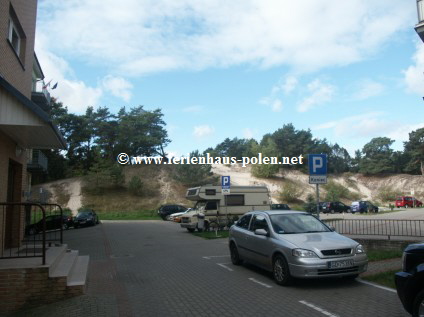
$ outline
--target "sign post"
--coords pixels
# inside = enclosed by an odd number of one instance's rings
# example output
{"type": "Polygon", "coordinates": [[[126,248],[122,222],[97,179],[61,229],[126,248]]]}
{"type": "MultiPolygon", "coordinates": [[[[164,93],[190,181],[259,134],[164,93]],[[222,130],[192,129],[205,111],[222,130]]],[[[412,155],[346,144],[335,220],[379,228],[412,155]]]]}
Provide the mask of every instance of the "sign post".
{"type": "Polygon", "coordinates": [[[309,184],[316,184],[317,214],[318,219],[320,218],[319,201],[320,203],[319,196],[319,184],[327,184],[327,154],[308,154],[309,176],[309,184]]]}
{"type": "MultiPolygon", "coordinates": [[[[222,188],[221,191],[223,195],[229,195],[230,193],[231,182],[230,181],[230,176],[222,176],[221,179],[221,184],[222,188]]],[[[225,199],[226,218],[227,224],[228,226],[228,215],[227,204],[227,200],[225,199]]],[[[218,218],[218,224],[220,220],[218,218]]]]}

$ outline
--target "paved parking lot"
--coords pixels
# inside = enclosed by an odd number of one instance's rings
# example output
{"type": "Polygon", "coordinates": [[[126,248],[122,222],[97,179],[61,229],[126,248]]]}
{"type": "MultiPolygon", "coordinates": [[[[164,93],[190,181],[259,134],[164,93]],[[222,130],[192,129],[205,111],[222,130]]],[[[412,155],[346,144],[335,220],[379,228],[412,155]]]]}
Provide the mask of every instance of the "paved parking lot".
{"type": "Polygon", "coordinates": [[[65,241],[71,248],[80,250],[80,254],[89,254],[91,259],[87,294],[14,315],[19,316],[268,316],[365,316],[409,316],[404,311],[396,294],[393,290],[382,289],[355,281],[347,281],[339,279],[323,280],[302,280],[290,287],[282,287],[275,284],[270,274],[247,265],[236,267],[231,264],[226,239],[206,240],[192,236],[174,223],[159,221],[113,221],[93,227],[65,231],[65,241]]]}

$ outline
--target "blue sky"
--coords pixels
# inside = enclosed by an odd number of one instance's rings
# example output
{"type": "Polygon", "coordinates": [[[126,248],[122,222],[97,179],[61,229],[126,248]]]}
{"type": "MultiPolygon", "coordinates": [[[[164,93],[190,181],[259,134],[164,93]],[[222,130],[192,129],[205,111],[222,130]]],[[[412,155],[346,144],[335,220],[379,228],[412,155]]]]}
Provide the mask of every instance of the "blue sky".
{"type": "Polygon", "coordinates": [[[165,149],[170,153],[184,155],[195,149],[202,151],[221,142],[226,138],[254,138],[259,141],[264,134],[273,132],[290,122],[298,129],[311,129],[314,136],[345,147],[351,154],[375,137],[386,136],[395,140],[394,149],[401,150],[410,132],[424,126],[424,46],[413,29],[417,19],[415,0],[352,0],[348,2],[336,0],[240,0],[236,1],[210,0],[120,0],[71,0],[67,1],[39,0],[36,41],[36,51],[47,81],[59,82],[58,88],[50,92],[74,113],[83,113],[87,106],[107,106],[113,113],[123,106],[129,108],[144,104],[146,110],[162,109],[171,144],[165,149]]]}

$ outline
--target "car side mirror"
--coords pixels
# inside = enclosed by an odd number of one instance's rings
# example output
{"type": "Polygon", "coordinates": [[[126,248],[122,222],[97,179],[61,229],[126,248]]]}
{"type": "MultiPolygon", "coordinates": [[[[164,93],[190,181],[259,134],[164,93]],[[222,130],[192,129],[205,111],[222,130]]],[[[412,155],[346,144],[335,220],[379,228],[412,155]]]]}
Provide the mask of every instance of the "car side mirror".
{"type": "Polygon", "coordinates": [[[267,231],[264,229],[257,229],[253,232],[257,235],[267,236],[269,235],[267,231]]]}

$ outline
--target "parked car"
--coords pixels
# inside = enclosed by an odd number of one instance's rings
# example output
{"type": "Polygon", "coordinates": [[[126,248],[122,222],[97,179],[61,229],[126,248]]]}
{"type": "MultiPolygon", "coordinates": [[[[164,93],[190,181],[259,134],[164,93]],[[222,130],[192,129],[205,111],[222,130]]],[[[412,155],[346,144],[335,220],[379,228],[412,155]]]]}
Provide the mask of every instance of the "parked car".
{"type": "Polygon", "coordinates": [[[337,201],[333,202],[324,202],[322,205],[322,212],[325,213],[333,213],[337,212],[339,213],[346,212],[350,212],[351,208],[352,207],[348,206],[341,202],[337,201]]]}
{"type": "Polygon", "coordinates": [[[422,207],[423,203],[415,198],[416,197],[408,196],[400,196],[396,198],[395,205],[397,207],[411,208],[416,207],[422,207]]]}
{"type": "Polygon", "coordinates": [[[158,210],[158,215],[164,220],[169,220],[169,216],[174,213],[176,213],[183,212],[187,210],[187,207],[181,205],[177,205],[176,204],[172,205],[162,205],[158,210]]]}
{"type": "Polygon", "coordinates": [[[74,227],[77,228],[81,226],[94,226],[99,223],[99,219],[97,215],[93,209],[86,209],[79,211],[77,215],[74,220],[74,227]]]}
{"type": "Polygon", "coordinates": [[[271,207],[272,210],[291,210],[291,209],[288,204],[272,204],[271,207]]]}
{"type": "Polygon", "coordinates": [[[403,257],[402,272],[395,273],[395,282],[398,295],[406,311],[407,311],[415,317],[424,316],[424,243],[418,244],[411,244],[404,250],[403,257]]]}
{"type": "Polygon", "coordinates": [[[172,221],[180,223],[181,221],[181,216],[192,210],[192,208],[189,208],[185,210],[186,211],[171,214],[170,216],[169,214],[168,220],[171,221],[172,221]]]}
{"type": "Polygon", "coordinates": [[[351,203],[350,209],[352,214],[356,212],[365,213],[371,212],[375,212],[375,213],[379,212],[379,208],[370,202],[368,201],[355,201],[351,203]]]}
{"type": "Polygon", "coordinates": [[[306,212],[271,210],[273,211],[254,211],[246,213],[237,223],[230,228],[229,237],[229,244],[231,260],[234,265],[238,265],[245,261],[249,262],[266,270],[271,271],[277,284],[288,285],[295,278],[307,278],[342,277],[354,278],[366,270],[368,259],[363,247],[355,241],[339,234],[312,215],[306,212]]]}
{"type": "MultiPolygon", "coordinates": [[[[62,227],[65,231],[74,225],[72,217],[68,215],[62,215],[62,221],[60,213],[55,215],[50,215],[46,216],[45,220],[46,224],[46,230],[56,230],[61,228],[62,227]]],[[[33,235],[43,231],[43,221],[41,220],[37,222],[26,226],[25,229],[25,233],[28,235],[33,235]]]]}

